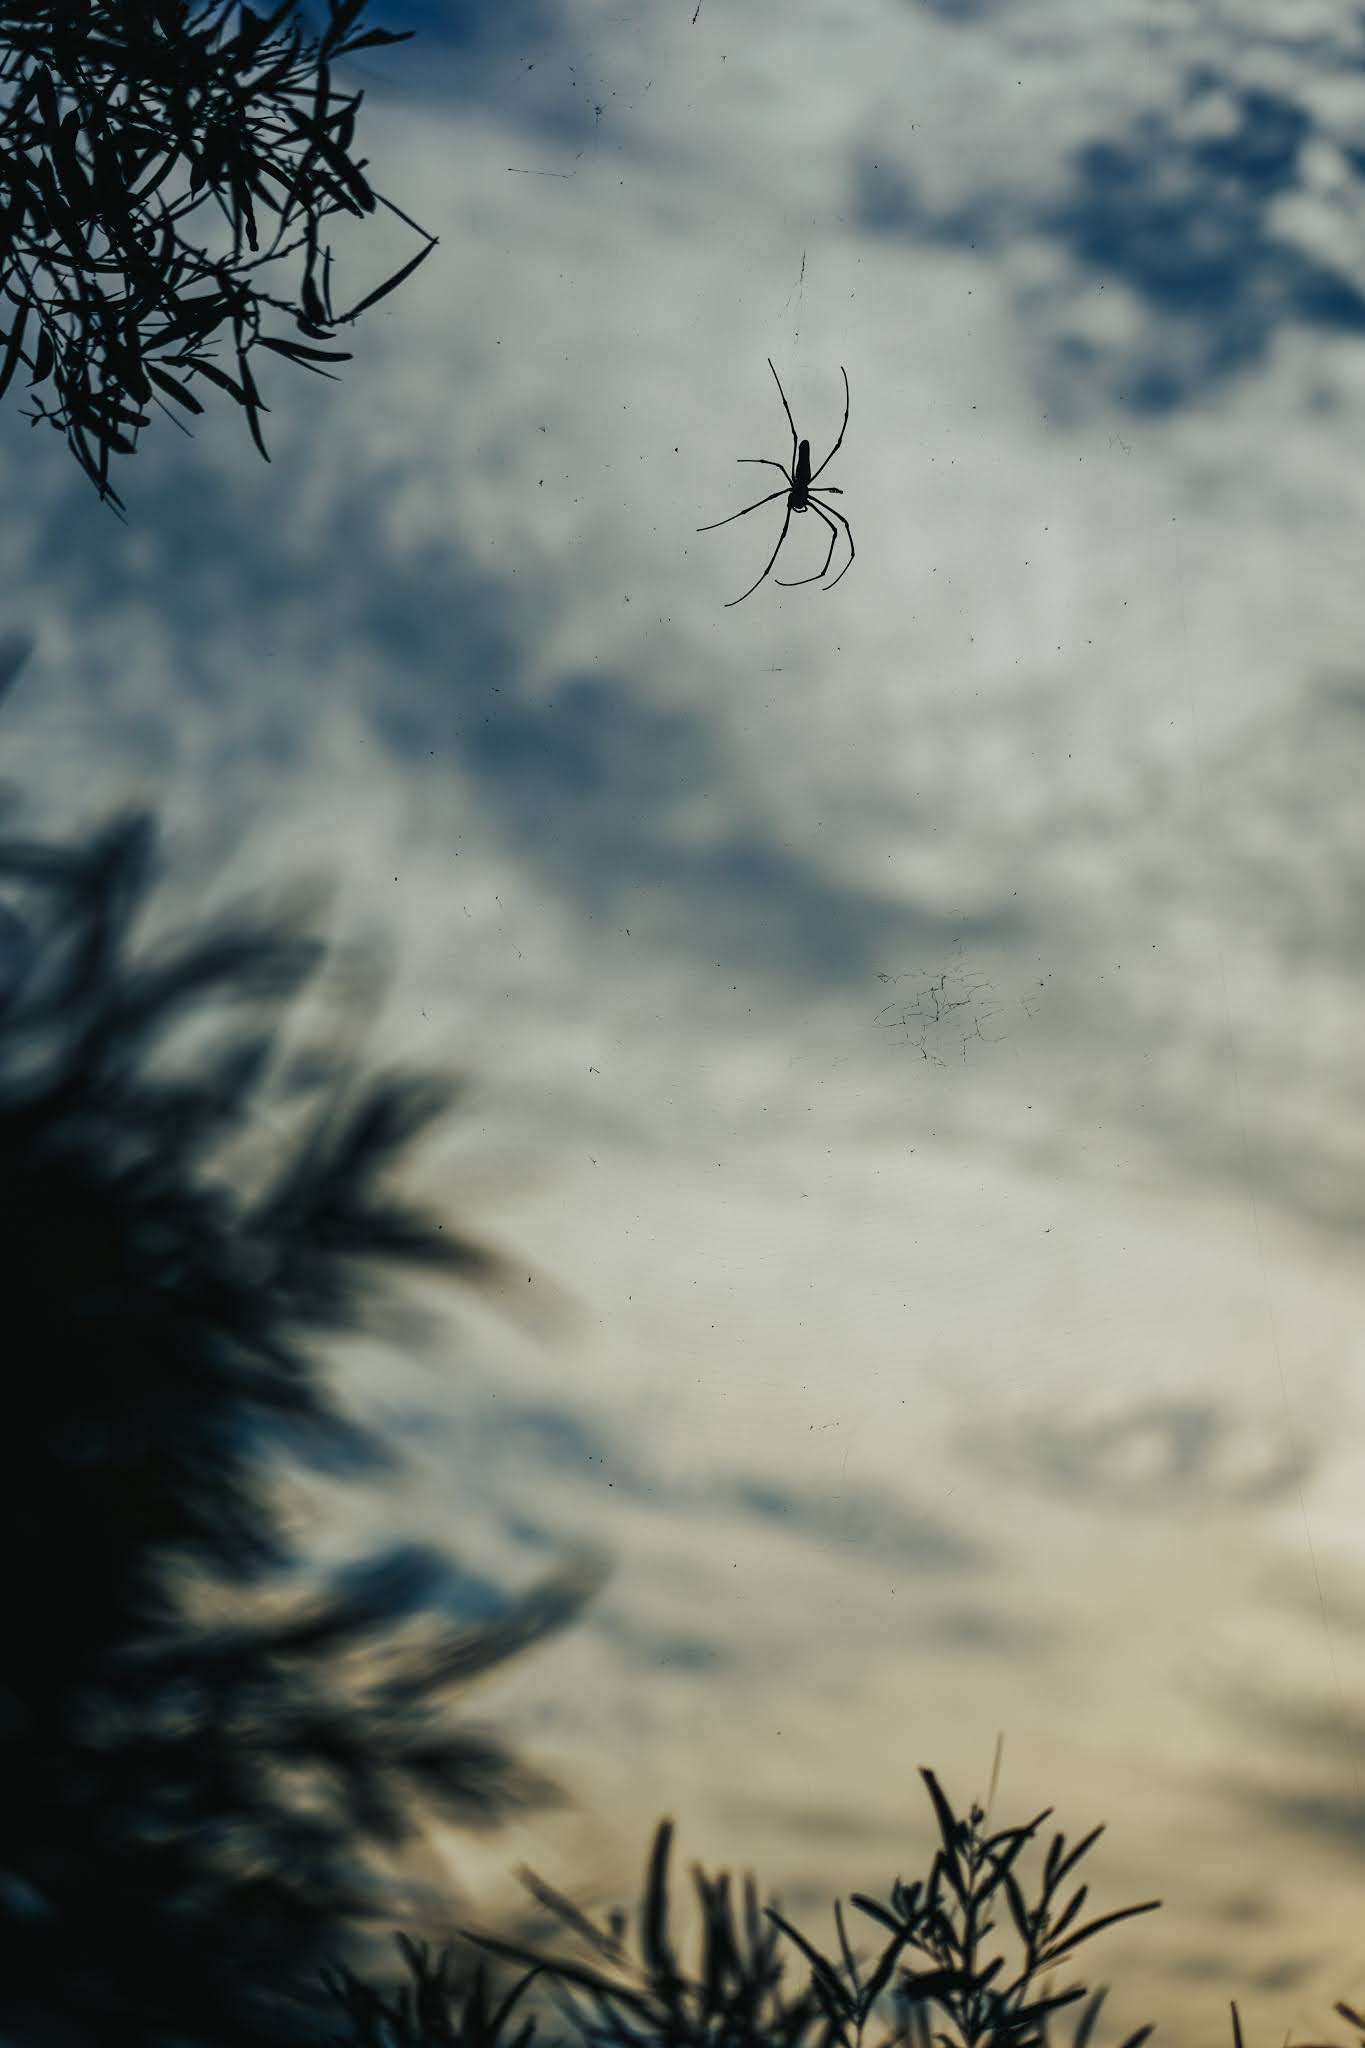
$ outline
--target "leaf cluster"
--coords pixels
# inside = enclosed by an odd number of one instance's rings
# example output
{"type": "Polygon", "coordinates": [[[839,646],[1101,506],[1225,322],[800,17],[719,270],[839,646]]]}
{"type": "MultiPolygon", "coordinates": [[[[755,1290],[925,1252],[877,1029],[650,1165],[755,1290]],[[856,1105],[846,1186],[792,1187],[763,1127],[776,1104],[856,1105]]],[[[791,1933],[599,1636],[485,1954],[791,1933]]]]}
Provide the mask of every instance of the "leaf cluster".
{"type": "MultiPolygon", "coordinates": [[[[633,1966],[625,1945],[626,1915],[614,1909],[604,1929],[529,1870],[520,1873],[531,1894],[596,1954],[604,1968],[537,1954],[526,1946],[466,1928],[463,1938],[504,1961],[530,1967],[493,2008],[484,1964],[456,1973],[453,1944],[432,1967],[425,1945],[395,1937],[416,1983],[388,1999],[343,1968],[323,1972],[326,1989],[351,2020],[351,2033],[331,2036],[336,2048],[424,2048],[447,2043],[463,2048],[531,2048],[541,2014],[526,2015],[509,2041],[511,2013],[539,1979],[583,2048],[859,2048],[878,2002],[888,1995],[898,2018],[877,2048],[1049,2048],[1051,2015],[1087,1996],[1085,1985],[1035,1995],[1032,1982],[1096,1933],[1161,1904],[1154,1900],[1078,1922],[1089,1888],[1081,1884],[1058,1911],[1053,1899],[1104,1829],[1097,1826],[1071,1849],[1057,1832],[1045,1857],[1041,1898],[1028,1907],[1013,1867],[1052,1809],[1025,1825],[983,1834],[987,1815],[974,1803],[965,1822],[955,1815],[933,1771],[921,1768],[942,1837],[926,1884],[895,1882],[888,1905],[858,1893],[850,1902],[893,1937],[869,1972],[851,1948],[840,1903],[833,1906],[841,1959],[828,1958],[771,1903],[760,1918],[753,1878],[745,1876],[743,1928],[736,1920],[726,1872],[711,1881],[697,1864],[691,1870],[703,1912],[701,1969],[694,1980],[684,1975],[669,1936],[668,1864],[673,1823],[660,1822],[648,1864],[639,1918],[640,1961],[633,1966]],[[1023,1968],[1002,1985],[1003,1956],[984,1964],[978,1951],[995,1924],[983,1912],[998,1891],[1023,1949],[1023,1968]],[[806,1990],[794,1999],[781,1992],[785,1967],[773,1929],[787,1936],[811,1967],[806,1990]],[[953,2037],[929,2023],[936,2005],[956,2029],[953,2037]],[[917,1949],[931,1967],[915,1968],[900,1961],[906,1949],[917,1949]]],[[[1091,1993],[1073,2034],[1071,2048],[1089,2048],[1108,1988],[1091,1993]]],[[[1365,2048],[1365,2014],[1341,2000],[1334,2009],[1359,2032],[1365,2048]]],[[[1149,2023],[1127,2036],[1121,2048],[1139,2048],[1155,2031],[1149,2023]]],[[[1234,2048],[1246,2048],[1237,2005],[1230,2003],[1234,2048]]]]}
{"type": "Polygon", "coordinates": [[[402,1544],[260,1614],[262,1580],[292,1562],[262,1454],[273,1438],[316,1463],[383,1469],[382,1445],[334,1404],[309,1352],[313,1336],[371,1326],[378,1279],[396,1266],[480,1281],[499,1273],[497,1258],[389,1185],[395,1163],[452,1093],[437,1076],[364,1075],[319,1055],[283,1083],[296,1141],[272,1145],[251,1188],[223,1168],[277,1071],[278,1022],[322,957],[301,918],[225,917],[153,948],[135,936],[153,872],[154,834],[146,817],[132,814],[72,848],[0,837],[0,1215],[4,1321],[0,1360],[0,2038],[16,2045],[73,2038],[100,2048],[266,2048],[295,2039],[293,2006],[322,2003],[316,1973],[344,1937],[383,1912],[362,1851],[408,1838],[416,1802],[474,1827],[563,1797],[494,1731],[451,1723],[448,1694],[570,1622],[604,1576],[600,1559],[569,1562],[487,1624],[463,1626],[438,1610],[449,1566],[434,1550],[402,1544]],[[193,1063],[173,1058],[172,1032],[198,1022],[207,1031],[193,1063]],[[426,1609],[432,1624],[424,1641],[393,1631],[426,1609]]]}
{"type": "Polygon", "coordinates": [[[472,1973],[456,1973],[452,1948],[446,1948],[433,1964],[426,1944],[399,1933],[395,1939],[415,1981],[389,2000],[340,1963],[325,1968],[320,1976],[332,2000],[343,2008],[353,2028],[348,2036],[330,2036],[342,2048],[424,2048],[424,2044],[460,2042],[466,2048],[530,2048],[536,2032],[537,2016],[527,2014],[512,2041],[508,2039],[512,2014],[539,1973],[533,1968],[495,2006],[491,2005],[488,1966],[480,1961],[472,1973]]]}
{"type": "Polygon", "coordinates": [[[330,347],[336,331],[398,286],[429,254],[436,241],[374,190],[352,148],[362,95],[335,86],[332,66],[356,50],[406,40],[408,35],[362,26],[366,0],[327,0],[328,19],[319,37],[307,37],[289,0],[264,13],[228,0],[0,0],[0,395],[18,375],[33,395],[25,416],[58,430],[104,500],[120,512],[124,503],[110,481],[111,456],[132,454],[154,406],[174,419],[202,413],[206,385],[226,394],[243,409],[254,443],[265,460],[264,404],[253,366],[261,349],[322,375],[350,353],[330,347]],[[333,215],[365,217],[384,204],[424,238],[424,246],[385,281],[341,312],[334,303],[332,251],[323,229],[333,215]],[[298,277],[293,297],[274,296],[262,279],[284,265],[298,277]]]}
{"type": "MultiPolygon", "coordinates": [[[[894,1885],[889,1906],[857,1894],[851,1902],[892,1937],[876,1963],[866,1973],[850,1944],[840,1904],[834,1907],[841,1959],[832,1962],[771,1903],[760,1911],[753,1880],[746,1876],[742,1917],[731,1899],[727,1872],[711,1880],[697,1864],[691,1868],[704,1919],[700,1971],[686,1975],[669,1934],[668,1866],[673,1822],[660,1822],[648,1865],[639,1917],[639,1961],[627,1953],[625,1915],[613,1913],[605,1930],[529,1871],[522,1875],[533,1895],[595,1952],[595,1963],[538,1954],[524,1945],[467,1929],[465,1938],[492,1955],[530,1968],[515,1989],[519,1998],[539,1976],[578,2042],[607,2048],[862,2048],[864,2033],[885,1996],[899,2016],[878,2047],[1047,2048],[1051,2014],[1087,1995],[1083,1984],[1051,1995],[1032,1983],[1095,1933],[1161,1904],[1155,1900],[1079,1922],[1088,1887],[1081,1885],[1059,1910],[1053,1905],[1060,1887],[1103,1830],[1098,1827],[1069,1851],[1058,1833],[1045,1859],[1041,1899],[1031,1909],[1025,1903],[1013,1865],[1052,1809],[1028,1824],[985,1835],[979,1806],[965,1823],[955,1817],[932,1771],[922,1770],[942,1835],[927,1884],[894,1885]],[[1002,1984],[1003,1956],[985,1963],[979,1951],[994,1927],[985,1910],[1000,1892],[1024,1951],[1023,1967],[1002,1984]],[[782,1987],[786,1964],[778,1936],[786,1937],[811,1967],[806,1988],[793,1996],[782,1987]],[[929,2015],[937,2005],[956,2033],[930,2030],[929,2015]],[[911,1949],[925,1962],[904,1960],[911,1949]]],[[[355,1982],[332,1986],[358,2029],[341,2048],[420,2048],[426,2042],[457,2041],[472,2048],[502,2048],[509,1998],[490,2019],[482,1977],[438,1982],[425,1972],[417,2001],[388,2003],[355,1982]],[[466,2000],[463,2017],[437,2010],[443,1984],[446,2000],[466,2000]]],[[[1080,2016],[1071,2048],[1087,2048],[1106,1992],[1100,1988],[1080,2016]]],[[[1153,2029],[1142,2026],[1122,2046],[1138,2048],[1153,2029]]],[[[399,1938],[405,1957],[417,1974],[412,1945],[399,1938]]],[[[532,2028],[527,2025],[514,2048],[527,2048],[532,2028]]]]}

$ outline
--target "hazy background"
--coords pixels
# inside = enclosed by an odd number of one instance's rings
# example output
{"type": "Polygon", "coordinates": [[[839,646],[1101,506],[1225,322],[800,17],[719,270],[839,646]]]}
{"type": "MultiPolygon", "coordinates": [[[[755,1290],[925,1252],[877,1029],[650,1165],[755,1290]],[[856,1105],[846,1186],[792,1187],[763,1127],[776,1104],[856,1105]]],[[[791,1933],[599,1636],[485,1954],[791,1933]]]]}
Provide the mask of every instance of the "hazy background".
{"type": "MultiPolygon", "coordinates": [[[[1097,1912],[1158,1895],[1166,1907],[1079,1951],[1078,1973],[1113,1983],[1112,2025],[1210,2048],[1236,1996],[1250,2040],[1329,2028],[1332,2000],[1365,1996],[1365,1610],[1362,1298],[1362,423],[1365,418],[1365,26],[1346,5],[1070,0],[600,0],[431,5],[376,10],[421,37],[352,65],[368,93],[359,139],[380,188],[441,239],[436,256],[361,322],[337,387],[277,365],[264,466],[226,403],[185,439],[162,421],[117,476],[130,524],[104,510],[59,443],[4,408],[0,628],[37,637],[3,715],[3,771],[40,827],[66,836],[132,798],[165,818],[180,912],[312,869],[336,880],[336,935],[387,946],[394,969],[375,1052],[463,1066],[477,1085],[426,1172],[431,1191],[526,1262],[527,1301],[575,1298],[573,1329],[448,1310],[453,1364],[354,1347],[338,1380],[411,1451],[408,1482],[372,1495],[297,1488],[300,1533],[329,1559],[409,1534],[448,1541],[489,1599],[588,1537],[621,1560],[584,1624],[490,1687],[487,1704],[579,1789],[584,1811],[448,1851],[494,1902],[522,1857],[584,1899],[633,1902],[654,1821],[675,1814],[682,1858],[749,1869],[824,1944],[833,1896],[926,1874],[936,1834],[915,1766],[933,1765],[959,1808],[984,1793],[1002,1729],[1001,1821],[1053,1807],[1069,1838],[1110,1823],[1085,1865],[1097,1912]],[[837,591],[745,589],[776,541],[781,506],[698,536],[761,491],[734,458],[790,452],[767,355],[821,461],[852,389],[849,434],[832,469],[859,553],[837,591]]],[[[340,243],[340,296],[358,296],[418,245],[387,215],[340,243]]],[[[825,529],[794,520],[780,572],[818,567],[825,529]]]]}

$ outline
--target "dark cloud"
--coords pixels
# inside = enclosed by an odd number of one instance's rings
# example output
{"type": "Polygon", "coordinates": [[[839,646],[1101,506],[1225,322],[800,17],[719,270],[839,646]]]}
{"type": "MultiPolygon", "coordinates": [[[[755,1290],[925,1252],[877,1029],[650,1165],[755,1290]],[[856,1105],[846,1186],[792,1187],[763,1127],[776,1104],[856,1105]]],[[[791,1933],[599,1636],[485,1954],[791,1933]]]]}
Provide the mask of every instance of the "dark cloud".
{"type": "Polygon", "coordinates": [[[929,1515],[921,1514],[884,1490],[863,1483],[856,1492],[841,1490],[833,1495],[757,1481],[741,1481],[721,1494],[743,1512],[786,1527],[807,1541],[878,1556],[890,1564],[915,1573],[964,1571],[981,1567],[987,1559],[982,1546],[929,1515]]]}
{"type": "MultiPolygon", "coordinates": [[[[1253,1965],[1243,1973],[1250,1990],[1269,1995],[1294,1991],[1321,1973],[1326,1957],[1319,1954],[1312,1957],[1292,1956],[1269,1960],[1258,1968],[1253,1965]]],[[[1232,1974],[1230,1969],[1225,1972],[1225,1979],[1232,1974]]]]}
{"type": "Polygon", "coordinates": [[[1259,1454],[1251,1476],[1231,1476],[1223,1469],[1247,1427],[1210,1400],[1142,1400],[1111,1417],[1083,1421],[1052,1413],[994,1427],[973,1421],[960,1431],[961,1449],[973,1461],[1047,1496],[1114,1512],[1233,1509],[1270,1504],[1295,1492],[1305,1476],[1305,1463],[1286,1443],[1259,1454]]]}
{"type": "Polygon", "coordinates": [[[472,1461],[483,1464],[492,1458],[557,1472],[610,1478],[616,1491],[629,1498],[653,1497],[657,1490],[653,1481],[623,1449],[618,1437],[584,1415],[559,1405],[520,1405],[499,1401],[492,1410],[452,1425],[462,1444],[468,1448],[472,1461]]]}
{"type": "Polygon", "coordinates": [[[1233,1800],[1260,1824],[1269,1823],[1285,1834],[1312,1841],[1321,1847],[1337,1850],[1365,1870],[1365,1796],[1341,1792],[1333,1796],[1307,1792],[1281,1792],[1247,1780],[1226,1776],[1212,1782],[1209,1788],[1233,1800]]]}
{"type": "MultiPolygon", "coordinates": [[[[589,1415],[555,1403],[521,1403],[500,1400],[441,1415],[421,1410],[381,1409],[386,1431],[400,1440],[448,1441],[459,1449],[465,1496],[476,1483],[495,1496],[507,1490],[509,1510],[498,1518],[505,1533],[530,1530],[533,1540],[546,1540],[546,1532],[513,1501],[535,1473],[586,1481],[599,1491],[607,1482],[620,1499],[651,1503],[662,1514],[721,1515],[783,1528],[797,1541],[859,1552],[918,1576],[979,1570],[988,1560],[982,1545],[874,1483],[830,1493],[747,1477],[712,1479],[702,1474],[667,1480],[623,1446],[620,1434],[589,1415]]],[[[978,1643],[1008,1647],[1009,1623],[980,1614],[957,1619],[962,1630],[975,1625],[978,1643]]],[[[685,1659],[692,1654],[684,1644],[677,1653],[685,1659]]],[[[560,1549],[566,1538],[551,1538],[560,1549]]]]}
{"type": "Polygon", "coordinates": [[[971,249],[982,255],[997,249],[1022,230],[1024,202],[1017,190],[984,185],[964,198],[947,205],[935,204],[925,197],[913,172],[896,158],[896,147],[878,145],[875,152],[860,144],[852,164],[853,202],[859,225],[875,234],[932,246],[971,249]]]}
{"type": "Polygon", "coordinates": [[[34,643],[31,635],[16,632],[0,636],[0,702],[5,697],[32,650],[34,643]]]}
{"type": "Polygon", "coordinates": [[[1166,1961],[1164,1970],[1167,1977],[1189,1983],[1225,1986],[1234,1981],[1242,1987],[1239,1995],[1244,1998],[1249,1993],[1260,1993],[1267,1996],[1297,1990],[1322,1969],[1324,1958],[1283,1957],[1263,1962],[1258,1966],[1240,1955],[1200,1951],[1174,1957],[1166,1961]]]}
{"type": "Polygon", "coordinates": [[[666,1667],[684,1675],[711,1675],[733,1669],[736,1659],[730,1650],[711,1640],[683,1632],[655,1629],[604,1610],[596,1616],[596,1633],[614,1644],[622,1653],[629,1668],[639,1671],[654,1670],[666,1667]]]}
{"type": "MultiPolygon", "coordinates": [[[[1262,1000],[1243,1002],[1231,1026],[1223,1004],[1202,1005],[1178,1026],[1148,1009],[1132,1018],[1133,1043],[1142,1047],[1142,1131],[1166,1162],[1201,1183],[1245,1189],[1252,1174],[1257,1197],[1320,1231],[1356,1238],[1365,1226],[1365,1187],[1359,1167],[1365,1096],[1348,1036],[1322,1029],[1325,1016],[1351,1014],[1365,998],[1365,903],[1357,881],[1365,843],[1359,824],[1358,790],[1365,772],[1365,687],[1356,676],[1333,676],[1299,691],[1289,716],[1279,704],[1243,721],[1233,735],[1208,748],[1202,765],[1201,814],[1173,819],[1170,844],[1201,837],[1218,878],[1218,927],[1236,936],[1262,1000]],[[1257,1107],[1252,1131],[1228,1112],[1229,1057],[1235,1058],[1242,1094],[1257,1107]]],[[[1181,916],[1190,899],[1186,862],[1139,849],[1130,825],[1114,820],[1135,850],[1130,882],[1138,914],[1155,925],[1181,916]]]]}
{"type": "Polygon", "coordinates": [[[1319,1760],[1325,1756],[1352,1763],[1365,1762],[1365,1713],[1355,1712],[1338,1703],[1288,1701],[1259,1685],[1239,1687],[1235,1698],[1243,1718],[1268,1734],[1271,1738],[1294,1750],[1301,1758],[1319,1760]]]}
{"type": "Polygon", "coordinates": [[[577,910],[629,924],[712,965],[742,957],[746,974],[766,974],[779,983],[833,983],[870,971],[886,951],[935,951],[965,936],[979,940],[1018,935],[1025,920],[1006,895],[997,908],[955,917],[831,878],[817,857],[805,858],[758,825],[739,822],[701,846],[684,827],[684,813],[699,789],[714,792],[720,817],[742,817],[751,809],[734,766],[726,762],[700,717],[651,705],[629,676],[568,676],[541,701],[510,691],[494,702],[484,696],[462,735],[482,802],[503,822],[521,857],[537,864],[546,886],[575,898],[577,910]]]}
{"type": "Polygon", "coordinates": [[[915,11],[929,13],[948,23],[963,26],[977,26],[996,15],[1001,10],[1002,0],[913,0],[915,11]]]}
{"type": "Polygon", "coordinates": [[[1210,1708],[1229,1726],[1236,1725],[1276,1752],[1274,1772],[1263,1769],[1253,1776],[1224,1769],[1211,1779],[1208,1789],[1263,1827],[1267,1822],[1280,1833],[1340,1851],[1365,1866],[1365,1792],[1361,1767],[1365,1760],[1365,1715],[1339,1702],[1293,1700],[1274,1688],[1278,1681],[1251,1673],[1234,1681],[1206,1680],[1203,1689],[1210,1708]],[[1336,1788],[1329,1793],[1319,1789],[1329,1776],[1336,1788]]]}
{"type": "MultiPolygon", "coordinates": [[[[1261,1588],[1261,1598],[1284,1613],[1298,1616],[1317,1632],[1322,1626],[1323,1598],[1312,1574],[1304,1572],[1302,1558],[1298,1556],[1291,1565],[1287,1560],[1264,1581],[1261,1588]]],[[[1330,1595],[1330,1624],[1334,1639],[1344,1634],[1365,1637],[1365,1598],[1346,1589],[1341,1583],[1342,1573],[1333,1573],[1330,1595]]]]}
{"type": "Polygon", "coordinates": [[[910,237],[927,226],[926,210],[910,173],[890,159],[866,154],[855,161],[854,172],[856,213],[860,226],[872,233],[890,237],[910,237]]]}
{"type": "MultiPolygon", "coordinates": [[[[1278,333],[1289,324],[1351,336],[1365,335],[1365,294],[1352,270],[1287,238],[1274,217],[1278,203],[1301,188],[1301,148],[1316,133],[1307,98],[1240,83],[1232,73],[1204,65],[1186,72],[1169,107],[1143,111],[1119,133],[1085,142],[1068,159],[1060,187],[1034,200],[1021,188],[987,180],[967,197],[940,206],[926,200],[910,166],[897,162],[895,147],[858,148],[852,171],[857,218],[866,230],[899,240],[999,253],[1012,242],[1044,236],[1066,250],[1075,265],[1071,287],[1020,294],[1019,316],[1039,333],[1047,353],[1040,372],[1054,420],[1100,399],[1146,414],[1168,413],[1265,364],[1278,333]],[[1137,332],[1122,340],[1099,340],[1076,313],[1106,282],[1128,288],[1140,311],[1137,332]]],[[[1365,173],[1365,146],[1342,153],[1357,174],[1365,173]]],[[[1324,69],[1336,53],[1322,52],[1324,69]]]]}
{"type": "Polygon", "coordinates": [[[1235,1925],[1264,1925],[1273,1919],[1273,1911],[1269,1902],[1262,1894],[1246,1893],[1237,1893],[1229,1896],[1214,1907],[1213,1911],[1221,1918],[1235,1925]]]}
{"type": "Polygon", "coordinates": [[[951,1606],[915,1619],[915,1638],[939,1646],[945,1650],[1004,1655],[1016,1660],[1025,1657],[1032,1659],[1056,1652],[1062,1633],[1055,1625],[1031,1619],[1027,1624],[1014,1617],[975,1607],[951,1606]]]}
{"type": "MultiPolygon", "coordinates": [[[[1041,222],[1092,275],[1112,278],[1131,288],[1148,311],[1147,333],[1112,365],[1127,405],[1140,411],[1167,412],[1232,376],[1263,364],[1279,328],[1292,322],[1357,336],[1365,331],[1365,296],[1348,273],[1286,241],[1273,225],[1272,207],[1299,183],[1299,152],[1313,125],[1304,105],[1263,89],[1240,89],[1230,80],[1203,69],[1185,81],[1185,107],[1211,94],[1231,103],[1234,121],[1226,134],[1189,134],[1176,114],[1144,113],[1120,139],[1087,143],[1073,158],[1067,192],[1041,222]]],[[[1073,357],[1097,350],[1059,337],[1073,357]]]]}

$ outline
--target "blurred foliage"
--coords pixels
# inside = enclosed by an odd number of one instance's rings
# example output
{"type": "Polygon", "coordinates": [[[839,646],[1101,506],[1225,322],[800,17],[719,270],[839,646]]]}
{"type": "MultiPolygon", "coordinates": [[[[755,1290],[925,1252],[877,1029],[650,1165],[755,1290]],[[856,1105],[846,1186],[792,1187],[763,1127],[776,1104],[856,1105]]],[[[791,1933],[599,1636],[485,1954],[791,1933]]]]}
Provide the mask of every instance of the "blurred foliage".
{"type": "Polygon", "coordinates": [[[452,1728],[440,1700],[573,1619],[604,1575],[600,1559],[573,1560],[485,1625],[428,1612],[426,1636],[393,1641],[397,1624],[434,1607],[448,1568],[434,1551],[404,1544],[258,1616],[237,1612],[291,1556],[267,1482],[271,1439],[334,1470],[383,1469],[385,1449],[319,1387],[309,1336],[372,1329],[394,1267],[485,1283],[499,1275],[498,1258],[386,1185],[394,1164],[455,1093],[448,1081],[405,1073],[366,1079],[326,1052],[284,1064],[294,1143],[278,1122],[249,1192],[228,1165],[274,1070],[279,1021],[322,957],[301,917],[218,922],[157,950],[132,943],[154,865],[150,822],[131,815],[75,848],[0,840],[0,1268],[5,1325],[0,1365],[0,2038],[6,2043],[255,2048],[317,2036],[320,1967],[383,1908],[361,1852],[411,1836],[410,1799],[466,1825],[493,1827],[514,1809],[563,1801],[491,1731],[452,1728]],[[171,1035],[199,1026],[193,1062],[171,1035]]]}
{"type": "Polygon", "coordinates": [[[34,398],[25,415],[59,430],[104,500],[120,511],[124,502],[110,482],[110,456],[132,453],[154,405],[174,416],[202,413],[205,384],[225,393],[243,408],[254,443],[268,461],[260,417],[267,411],[251,365],[262,349],[323,375],[349,353],[320,345],[413,273],[436,242],[373,189],[352,149],[361,95],[336,89],[331,66],[358,50],[407,38],[361,24],[367,0],[330,0],[322,34],[307,37],[291,0],[264,14],[226,0],[0,0],[0,394],[22,373],[34,398]],[[411,260],[343,312],[334,306],[332,253],[322,234],[331,215],[369,215],[384,204],[425,240],[411,260]],[[293,263],[297,296],[274,297],[261,278],[293,263]]]}

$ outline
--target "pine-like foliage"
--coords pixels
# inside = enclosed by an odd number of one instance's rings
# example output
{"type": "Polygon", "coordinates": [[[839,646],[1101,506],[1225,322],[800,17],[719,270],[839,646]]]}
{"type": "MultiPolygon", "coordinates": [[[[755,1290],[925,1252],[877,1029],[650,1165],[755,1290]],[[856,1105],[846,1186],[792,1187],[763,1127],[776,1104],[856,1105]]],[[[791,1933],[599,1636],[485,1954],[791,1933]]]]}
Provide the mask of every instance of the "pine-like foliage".
{"type": "Polygon", "coordinates": [[[420,1643],[393,1641],[395,1625],[431,1608],[442,1559],[410,1545],[262,1618],[224,1620],[290,1559],[263,1462],[273,1436],[336,1471],[384,1462],[371,1435],[328,1401],[309,1336],[371,1328],[384,1265],[485,1281],[497,1260],[383,1185],[391,1166],[452,1095],[444,1082],[393,1074],[362,1081],[350,1061],[315,1059],[291,1084],[302,1135],[285,1161],[267,1160],[247,1194],[223,1163],[275,1067],[280,1017],[320,959],[301,924],[225,923],[155,955],[134,944],[133,926],[152,874],[153,832],[145,817],[130,817],[75,850],[0,841],[0,1968],[0,2040],[98,2048],[263,2048],[316,2034],[320,1970],[378,1905],[363,1850],[405,1839],[415,1798],[469,1824],[493,1825],[515,1805],[554,1799],[553,1784],[521,1765],[495,1733],[453,1729],[437,1698],[570,1620],[602,1577],[592,1560],[567,1566],[487,1625],[439,1621],[420,1643]],[[231,1020],[188,1070],[168,1033],[231,1020]],[[205,1583],[221,1595],[216,1618],[200,1598],[205,1583]]]}

